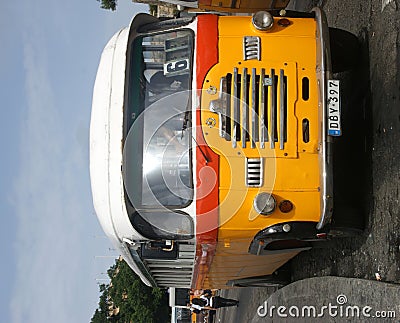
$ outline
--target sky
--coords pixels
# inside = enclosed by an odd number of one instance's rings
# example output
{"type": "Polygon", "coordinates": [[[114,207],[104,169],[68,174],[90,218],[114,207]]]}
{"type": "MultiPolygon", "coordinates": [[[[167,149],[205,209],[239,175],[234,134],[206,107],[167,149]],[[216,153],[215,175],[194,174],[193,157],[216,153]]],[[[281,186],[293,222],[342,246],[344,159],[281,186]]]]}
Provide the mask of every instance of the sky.
{"type": "Polygon", "coordinates": [[[147,12],[147,6],[132,3],[128,0],[119,0],[117,10],[113,12],[102,9],[96,0],[73,0],[67,1],[39,0],[33,1],[21,0],[4,2],[0,14],[0,92],[2,117],[0,121],[1,155],[0,181],[1,217],[0,235],[2,264],[0,270],[2,285],[0,294],[1,322],[76,323],[89,322],[97,306],[99,295],[97,284],[117,256],[98,223],[92,203],[89,173],[89,126],[93,85],[101,53],[105,45],[114,33],[128,24],[136,12],[147,12]]]}

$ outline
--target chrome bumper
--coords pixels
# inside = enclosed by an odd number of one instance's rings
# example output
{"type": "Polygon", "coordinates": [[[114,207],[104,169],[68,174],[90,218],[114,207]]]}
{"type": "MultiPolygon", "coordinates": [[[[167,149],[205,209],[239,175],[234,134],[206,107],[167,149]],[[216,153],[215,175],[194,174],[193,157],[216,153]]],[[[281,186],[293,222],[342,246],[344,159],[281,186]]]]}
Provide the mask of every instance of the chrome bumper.
{"type": "Polygon", "coordinates": [[[332,79],[331,61],[329,35],[329,30],[325,14],[320,8],[314,8],[313,10],[317,24],[317,32],[316,36],[317,42],[317,62],[316,69],[318,86],[319,98],[318,109],[319,107],[319,121],[320,125],[319,144],[320,182],[321,204],[320,219],[316,226],[317,230],[321,230],[331,221],[333,209],[333,171],[332,138],[327,135],[327,102],[326,98],[327,80],[332,79]]]}

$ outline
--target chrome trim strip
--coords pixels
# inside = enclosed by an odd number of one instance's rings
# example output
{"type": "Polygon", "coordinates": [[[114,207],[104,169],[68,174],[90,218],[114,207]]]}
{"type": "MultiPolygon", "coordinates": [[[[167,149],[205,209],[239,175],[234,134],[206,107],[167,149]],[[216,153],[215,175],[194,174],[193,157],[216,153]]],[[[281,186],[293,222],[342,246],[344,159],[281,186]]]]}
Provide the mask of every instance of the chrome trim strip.
{"type": "MultiPolygon", "coordinates": [[[[154,264],[156,263],[148,264],[148,265],[151,271],[152,269],[153,268],[171,268],[171,267],[173,264],[164,262],[163,260],[163,262],[159,261],[161,262],[154,264]]],[[[194,261],[190,262],[184,263],[183,262],[179,262],[179,264],[175,264],[181,268],[193,268],[194,264],[194,261]]]]}
{"type": "Polygon", "coordinates": [[[182,282],[188,282],[190,283],[192,275],[190,274],[184,274],[179,272],[174,274],[173,273],[169,273],[166,272],[162,273],[154,274],[155,277],[158,282],[165,281],[176,280],[182,282]]]}
{"type": "Polygon", "coordinates": [[[280,71],[280,81],[279,79],[280,85],[280,133],[279,137],[280,145],[280,149],[283,150],[284,148],[284,143],[285,125],[285,121],[284,117],[285,113],[285,107],[284,103],[285,97],[284,99],[285,92],[284,75],[284,71],[282,68],[280,71]]]}
{"type": "Polygon", "coordinates": [[[275,73],[274,69],[271,69],[271,75],[270,73],[271,83],[270,105],[270,137],[271,139],[270,144],[270,148],[273,149],[275,148],[275,124],[276,118],[275,114],[276,108],[276,99],[275,95],[276,91],[275,74],[275,73]]]}
{"type": "Polygon", "coordinates": [[[236,129],[237,125],[236,120],[236,113],[239,109],[238,104],[239,106],[240,102],[238,95],[237,97],[238,91],[238,68],[234,67],[233,84],[233,96],[232,94],[233,100],[233,112],[234,118],[233,123],[233,127],[231,127],[231,131],[232,147],[236,149],[237,144],[236,137],[236,129]]]}
{"type": "Polygon", "coordinates": [[[261,69],[260,78],[260,103],[259,108],[260,122],[259,127],[260,125],[260,148],[265,148],[266,128],[264,124],[265,124],[265,90],[264,83],[265,73],[265,69],[263,68],[261,69]]]}
{"type": "Polygon", "coordinates": [[[229,107],[229,101],[230,99],[227,94],[227,81],[226,77],[221,77],[220,82],[220,90],[219,97],[221,104],[220,121],[221,119],[220,128],[220,136],[226,139],[230,138],[227,132],[227,124],[229,120],[228,116],[230,115],[229,107]]]}
{"type": "Polygon", "coordinates": [[[332,144],[332,138],[327,135],[326,112],[327,114],[326,92],[327,80],[332,77],[330,49],[329,34],[329,30],[325,14],[321,9],[316,7],[311,10],[314,11],[317,24],[317,76],[319,95],[319,123],[321,125],[319,144],[320,178],[321,210],[320,220],[316,227],[319,230],[323,229],[326,225],[330,223],[332,217],[333,203],[333,167],[332,144]]]}
{"type": "Polygon", "coordinates": [[[242,105],[242,122],[241,127],[242,132],[241,134],[242,148],[246,148],[246,134],[247,134],[249,130],[248,123],[248,117],[249,115],[247,101],[248,101],[247,92],[247,78],[248,74],[247,72],[247,68],[243,68],[242,81],[241,79],[242,85],[242,101],[241,99],[242,105]]]}
{"type": "Polygon", "coordinates": [[[251,77],[252,81],[251,83],[252,93],[251,112],[252,127],[251,128],[251,148],[255,148],[257,144],[255,144],[257,139],[256,132],[256,117],[257,117],[255,108],[256,106],[256,90],[257,92],[256,85],[256,68],[252,68],[252,73],[251,77]]]}

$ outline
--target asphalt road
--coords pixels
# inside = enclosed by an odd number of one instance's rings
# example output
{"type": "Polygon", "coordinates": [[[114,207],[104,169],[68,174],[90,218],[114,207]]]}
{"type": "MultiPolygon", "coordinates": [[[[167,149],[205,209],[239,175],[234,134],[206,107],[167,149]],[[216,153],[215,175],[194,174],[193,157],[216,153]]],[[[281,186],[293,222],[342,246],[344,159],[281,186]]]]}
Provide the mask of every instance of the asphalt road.
{"type": "MultiPolygon", "coordinates": [[[[335,0],[313,1],[320,4],[327,15],[329,26],[345,29],[357,35],[361,44],[359,64],[354,71],[336,75],[342,82],[344,90],[342,97],[343,136],[336,143],[335,172],[336,194],[361,211],[365,222],[365,229],[363,234],[355,238],[343,238],[330,243],[329,248],[317,249],[301,253],[291,263],[293,281],[311,277],[330,276],[353,277],[374,280],[378,277],[383,282],[400,283],[400,192],[400,82],[399,71],[400,0],[382,0],[378,1],[360,0],[351,1],[335,0]]],[[[222,295],[240,300],[240,307],[220,310],[217,317],[222,322],[251,322],[258,308],[274,290],[259,288],[244,288],[224,291],[222,295]]],[[[297,9],[309,9],[312,5],[311,1],[297,1],[293,6],[297,9]]]]}
{"type": "Polygon", "coordinates": [[[337,76],[343,80],[345,92],[342,96],[343,136],[336,142],[335,183],[340,197],[346,196],[354,206],[360,206],[364,209],[365,225],[364,234],[356,238],[348,238],[335,241],[331,248],[314,250],[302,254],[292,262],[292,275],[294,280],[314,276],[330,275],[374,279],[377,272],[383,281],[392,282],[400,282],[400,218],[399,214],[400,156],[400,81],[398,71],[400,62],[398,54],[399,42],[400,13],[395,1],[383,6],[388,1],[347,1],[343,6],[343,1],[328,0],[323,7],[327,15],[329,24],[350,31],[359,37],[362,47],[362,52],[359,65],[355,71],[337,76]]]}

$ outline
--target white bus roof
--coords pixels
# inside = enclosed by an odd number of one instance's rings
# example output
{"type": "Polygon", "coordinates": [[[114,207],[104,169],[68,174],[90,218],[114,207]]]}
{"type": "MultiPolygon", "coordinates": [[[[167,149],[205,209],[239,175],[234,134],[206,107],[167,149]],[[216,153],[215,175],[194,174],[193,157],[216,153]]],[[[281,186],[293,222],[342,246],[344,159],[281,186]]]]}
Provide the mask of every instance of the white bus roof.
{"type": "Polygon", "coordinates": [[[146,23],[157,21],[154,17],[144,14],[139,14],[132,21],[129,27],[123,28],[112,37],[103,50],[96,77],[93,96],[90,130],[90,170],[93,201],[97,216],[104,231],[113,244],[120,252],[124,259],[147,286],[152,283],[147,279],[132,258],[126,241],[145,240],[138,232],[134,230],[129,220],[125,204],[124,188],[121,170],[123,155],[122,149],[123,131],[123,110],[125,94],[125,87],[127,56],[127,50],[129,42],[135,34],[137,26],[146,23]]]}

